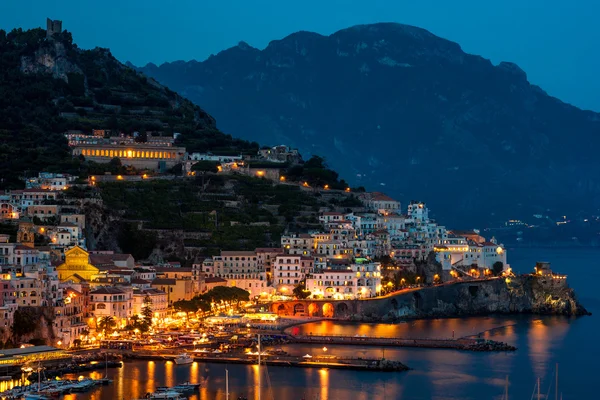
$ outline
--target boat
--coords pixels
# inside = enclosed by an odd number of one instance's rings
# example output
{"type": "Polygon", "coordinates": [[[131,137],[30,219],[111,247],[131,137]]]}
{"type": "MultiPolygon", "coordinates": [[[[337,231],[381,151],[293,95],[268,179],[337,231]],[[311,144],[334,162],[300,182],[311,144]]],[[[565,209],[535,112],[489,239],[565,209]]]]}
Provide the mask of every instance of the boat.
{"type": "Polygon", "coordinates": [[[51,400],[47,397],[39,394],[29,393],[28,393],[23,396],[23,399],[26,400],[51,400]]]}
{"type": "Polygon", "coordinates": [[[84,392],[90,389],[94,386],[95,386],[95,382],[93,380],[89,379],[84,379],[74,384],[71,388],[71,392],[84,392]]]}
{"type": "Polygon", "coordinates": [[[185,393],[192,392],[197,389],[200,385],[201,384],[193,384],[189,382],[185,382],[185,383],[177,385],[170,389],[173,391],[176,391],[181,393],[185,393]]]}
{"type": "Polygon", "coordinates": [[[177,365],[185,365],[193,363],[193,358],[189,356],[190,355],[186,353],[182,353],[175,358],[174,361],[177,365]]]}
{"type": "Polygon", "coordinates": [[[148,399],[151,400],[187,400],[187,397],[182,395],[181,393],[174,391],[168,391],[164,392],[157,392],[149,395],[148,399]]]}
{"type": "Polygon", "coordinates": [[[112,380],[108,378],[108,353],[105,353],[105,373],[104,377],[99,380],[99,384],[103,385],[104,386],[111,384],[113,382],[112,380]]]}

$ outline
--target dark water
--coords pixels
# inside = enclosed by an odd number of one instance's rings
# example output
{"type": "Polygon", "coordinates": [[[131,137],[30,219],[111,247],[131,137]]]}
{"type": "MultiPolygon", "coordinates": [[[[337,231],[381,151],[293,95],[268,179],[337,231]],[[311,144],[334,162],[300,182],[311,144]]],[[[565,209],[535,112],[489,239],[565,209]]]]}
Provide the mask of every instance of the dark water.
{"type": "MultiPolygon", "coordinates": [[[[340,356],[382,357],[399,360],[414,369],[405,373],[385,373],[268,367],[268,376],[262,375],[262,399],[289,400],[319,400],[466,399],[502,399],[505,377],[509,375],[511,400],[530,399],[537,377],[541,378],[542,394],[554,387],[554,364],[559,363],[560,390],[564,399],[599,399],[596,380],[598,360],[600,352],[596,339],[600,326],[598,316],[575,318],[520,316],[419,321],[401,324],[347,324],[315,323],[303,327],[303,331],[385,336],[420,337],[451,337],[453,330],[458,337],[482,332],[487,337],[511,343],[519,348],[514,353],[474,353],[446,350],[402,349],[328,346],[327,353],[340,356]]],[[[225,400],[225,365],[196,363],[186,366],[177,366],[170,362],[129,362],[121,369],[109,371],[115,381],[114,385],[86,394],[66,398],[99,400],[139,398],[156,386],[176,384],[187,380],[195,382],[207,377],[207,384],[191,399],[225,400]]],[[[600,311],[600,291],[596,288],[600,281],[600,250],[546,249],[521,249],[510,252],[511,264],[516,271],[531,271],[536,260],[550,261],[558,272],[569,274],[569,282],[590,311],[600,311]]],[[[256,366],[230,365],[229,369],[231,400],[243,393],[250,399],[257,399],[258,375],[256,366]]],[[[295,354],[323,354],[322,346],[290,345],[284,349],[295,354]]],[[[548,398],[555,399],[553,390],[548,398]]]]}

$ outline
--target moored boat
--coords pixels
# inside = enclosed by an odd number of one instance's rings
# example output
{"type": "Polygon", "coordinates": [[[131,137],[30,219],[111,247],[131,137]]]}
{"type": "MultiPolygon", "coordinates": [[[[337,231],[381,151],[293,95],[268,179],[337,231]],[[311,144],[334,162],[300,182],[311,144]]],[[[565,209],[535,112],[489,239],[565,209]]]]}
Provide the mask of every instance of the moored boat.
{"type": "Polygon", "coordinates": [[[193,359],[190,355],[186,353],[182,353],[175,358],[174,361],[177,365],[184,365],[193,363],[194,360],[193,359]]]}

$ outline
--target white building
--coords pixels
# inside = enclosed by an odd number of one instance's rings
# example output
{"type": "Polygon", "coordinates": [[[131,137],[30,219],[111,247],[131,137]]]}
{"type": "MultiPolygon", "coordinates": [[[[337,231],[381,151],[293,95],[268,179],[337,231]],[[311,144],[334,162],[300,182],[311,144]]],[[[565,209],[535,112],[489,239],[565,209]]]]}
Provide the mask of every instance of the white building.
{"type": "Polygon", "coordinates": [[[408,217],[416,221],[421,222],[425,222],[429,221],[428,209],[425,204],[426,203],[415,201],[411,201],[408,207],[408,217]]]}
{"type": "Polygon", "coordinates": [[[348,299],[367,298],[376,296],[381,290],[381,267],[379,263],[371,263],[364,259],[357,259],[355,263],[331,265],[324,269],[309,275],[306,279],[306,289],[311,292],[311,296],[315,298],[348,299]]]}
{"type": "Polygon", "coordinates": [[[507,258],[507,252],[503,245],[497,243],[494,239],[481,243],[470,241],[464,238],[451,235],[440,244],[433,247],[436,254],[436,260],[441,263],[444,270],[459,269],[468,271],[472,268],[476,268],[479,270],[493,270],[493,265],[497,262],[502,262],[504,270],[508,269],[507,258]]]}
{"type": "Polygon", "coordinates": [[[286,293],[291,293],[295,287],[304,279],[307,274],[311,273],[314,267],[314,258],[300,255],[293,255],[288,254],[277,256],[273,265],[273,283],[279,292],[286,293]]]}
{"type": "Polygon", "coordinates": [[[224,156],[218,155],[214,155],[210,153],[192,153],[188,156],[190,161],[208,161],[223,162],[227,162],[242,161],[242,155],[236,156],[229,156],[231,155],[224,156]]]}
{"type": "MultiPolygon", "coordinates": [[[[256,252],[250,251],[222,251],[220,256],[213,257],[213,265],[214,276],[227,279],[227,286],[240,288],[250,292],[251,296],[257,296],[267,291],[268,284],[267,276],[264,263],[260,262],[256,252]]],[[[210,270],[206,266],[205,270],[210,270]]]]}
{"type": "Polygon", "coordinates": [[[133,288],[125,286],[116,287],[110,286],[105,286],[97,288],[90,292],[90,302],[91,314],[97,321],[103,317],[110,316],[114,317],[115,321],[119,326],[124,327],[127,323],[128,319],[133,315],[133,288]]]}

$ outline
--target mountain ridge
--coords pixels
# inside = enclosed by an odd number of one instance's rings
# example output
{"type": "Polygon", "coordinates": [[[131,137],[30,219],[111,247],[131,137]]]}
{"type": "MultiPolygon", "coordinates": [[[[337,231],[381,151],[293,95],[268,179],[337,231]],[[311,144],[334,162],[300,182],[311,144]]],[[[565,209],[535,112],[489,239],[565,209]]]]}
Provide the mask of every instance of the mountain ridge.
{"type": "MultiPolygon", "coordinates": [[[[552,96],[528,82],[526,73],[515,63],[504,61],[496,65],[481,56],[465,53],[457,43],[441,38],[421,28],[392,23],[352,26],[326,36],[301,31],[271,42],[262,50],[245,45],[228,48],[205,60],[163,64],[150,70],[143,67],[138,69],[172,88],[212,113],[227,132],[264,143],[286,143],[299,148],[302,153],[325,155],[331,165],[343,175],[353,177],[350,183],[387,191],[405,201],[414,198],[424,199],[438,209],[448,208],[457,217],[449,220],[456,226],[465,221],[480,223],[550,211],[560,213],[577,204],[588,213],[597,209],[600,192],[600,181],[594,177],[600,170],[593,149],[600,144],[600,114],[579,109],[552,96]]],[[[442,212],[446,221],[450,213],[442,212]]]]}

